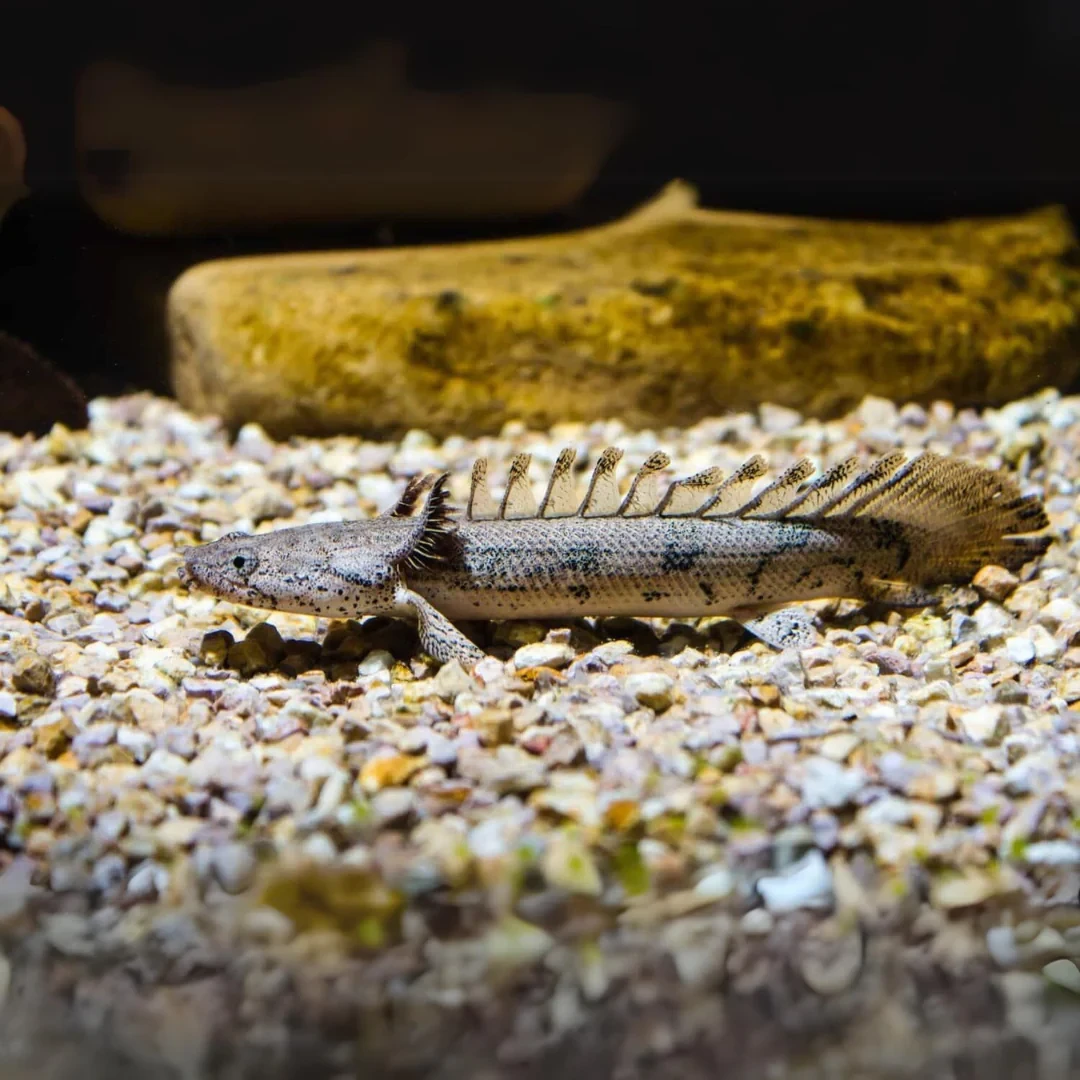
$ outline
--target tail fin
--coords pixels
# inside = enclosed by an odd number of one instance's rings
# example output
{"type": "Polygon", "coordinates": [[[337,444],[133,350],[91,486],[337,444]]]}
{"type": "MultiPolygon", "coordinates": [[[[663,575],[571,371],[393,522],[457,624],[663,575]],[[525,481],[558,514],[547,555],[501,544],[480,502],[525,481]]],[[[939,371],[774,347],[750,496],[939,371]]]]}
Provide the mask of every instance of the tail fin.
{"type": "Polygon", "coordinates": [[[1013,571],[1045,552],[1052,539],[1049,535],[1031,536],[1050,524],[1038,496],[1024,496],[1011,476],[962,461],[927,452],[909,461],[901,454],[890,455],[847,486],[837,497],[818,507],[815,516],[822,518],[858,518],[893,523],[904,528],[904,540],[912,550],[903,577],[927,585],[968,580],[983,566],[996,563],[1013,571]]]}

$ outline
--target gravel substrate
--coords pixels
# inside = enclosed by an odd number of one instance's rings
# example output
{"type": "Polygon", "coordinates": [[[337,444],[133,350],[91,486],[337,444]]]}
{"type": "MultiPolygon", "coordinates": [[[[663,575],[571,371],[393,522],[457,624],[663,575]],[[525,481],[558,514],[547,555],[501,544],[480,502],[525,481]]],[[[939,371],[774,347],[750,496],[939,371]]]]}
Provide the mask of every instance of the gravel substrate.
{"type": "Polygon", "coordinates": [[[344,439],[275,443],[251,426],[231,445],[218,425],[148,396],[91,403],[91,430],[0,443],[0,1075],[214,1077],[318,1075],[538,1077],[569,1068],[604,1076],[1080,1076],[1080,602],[1080,400],[1049,393],[983,414],[867,400],[855,414],[827,425],[775,407],[663,432],[627,432],[615,423],[438,443],[416,431],[395,445],[344,439]],[[822,601],[819,645],[800,654],[774,652],[725,619],[486,626],[491,655],[473,674],[418,659],[414,630],[386,619],[344,623],[251,611],[183,590],[176,576],[180,548],[230,532],[367,515],[386,506],[414,472],[449,467],[460,499],[475,455],[489,455],[496,485],[515,451],[531,450],[536,484],[568,443],[592,463],[606,444],[625,447],[627,473],[657,447],[670,452],[678,475],[764,453],[777,469],[808,453],[825,467],[852,453],[922,446],[1017,470],[1026,489],[1043,493],[1056,539],[1045,558],[1018,576],[987,567],[972,586],[943,591],[941,608],[912,613],[822,601]]]}

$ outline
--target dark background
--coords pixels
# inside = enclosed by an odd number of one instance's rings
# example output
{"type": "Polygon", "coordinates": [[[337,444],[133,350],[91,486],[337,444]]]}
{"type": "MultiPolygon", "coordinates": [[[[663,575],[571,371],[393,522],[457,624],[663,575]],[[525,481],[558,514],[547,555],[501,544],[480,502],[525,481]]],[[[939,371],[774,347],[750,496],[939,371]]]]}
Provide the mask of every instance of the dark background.
{"type": "Polygon", "coordinates": [[[365,41],[392,36],[407,44],[410,82],[426,89],[457,90],[492,84],[518,89],[590,92],[624,101],[635,110],[632,126],[580,203],[546,220],[393,223],[394,243],[525,233],[607,220],[624,212],[678,175],[699,185],[705,206],[903,221],[1010,212],[1055,202],[1065,203],[1076,222],[1080,201],[1080,1],[1030,0],[1026,3],[870,2],[866,0],[769,0],[711,4],[607,2],[365,4],[340,0],[263,0],[259,4],[126,2],[50,3],[45,0],[0,0],[0,37],[5,41],[0,102],[20,119],[27,137],[30,198],[13,209],[0,227],[0,327],[26,339],[94,392],[166,384],[158,345],[124,333],[125,283],[163,257],[179,265],[220,254],[386,243],[386,222],[181,240],[141,240],[114,233],[81,205],[75,187],[73,86],[82,65],[105,57],[137,64],[163,79],[220,87],[276,78],[352,56],[365,41]]]}

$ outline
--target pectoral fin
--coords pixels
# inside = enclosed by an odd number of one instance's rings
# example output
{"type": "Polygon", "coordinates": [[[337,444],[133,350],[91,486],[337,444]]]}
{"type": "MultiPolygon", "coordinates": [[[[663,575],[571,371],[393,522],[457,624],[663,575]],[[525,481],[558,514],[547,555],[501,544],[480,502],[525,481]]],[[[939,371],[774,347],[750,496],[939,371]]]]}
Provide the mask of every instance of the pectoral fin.
{"type": "Polygon", "coordinates": [[[791,606],[756,615],[751,612],[733,613],[732,617],[737,619],[749,632],[772,647],[780,650],[809,648],[817,641],[817,635],[812,614],[806,608],[791,606]]]}
{"type": "Polygon", "coordinates": [[[453,659],[459,660],[463,667],[471,666],[487,655],[470,640],[423,597],[404,586],[399,586],[395,593],[395,601],[400,605],[411,607],[416,614],[421,645],[425,652],[440,663],[446,663],[453,659]]]}

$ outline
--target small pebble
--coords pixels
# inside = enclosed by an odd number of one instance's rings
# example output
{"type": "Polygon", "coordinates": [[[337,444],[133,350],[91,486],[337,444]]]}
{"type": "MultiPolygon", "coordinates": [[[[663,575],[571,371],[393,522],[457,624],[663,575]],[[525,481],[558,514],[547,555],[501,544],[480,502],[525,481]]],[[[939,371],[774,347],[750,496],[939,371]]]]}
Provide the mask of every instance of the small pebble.
{"type": "Polygon", "coordinates": [[[1000,602],[1010,595],[1019,583],[1019,578],[1008,570],[1000,566],[988,565],[978,571],[972,581],[972,585],[984,599],[1000,602]]]}
{"type": "Polygon", "coordinates": [[[1006,651],[1009,659],[1018,664],[1025,665],[1032,663],[1036,656],[1036,650],[1033,641],[1029,637],[1013,635],[1006,639],[1006,651]]]}
{"type": "Polygon", "coordinates": [[[214,667],[224,667],[230,649],[234,643],[233,636],[226,630],[216,630],[208,633],[203,636],[200,647],[200,660],[207,665],[214,667]]]}
{"type": "Polygon", "coordinates": [[[960,715],[958,722],[965,735],[976,743],[989,744],[999,742],[1008,732],[1008,723],[1003,705],[986,705],[975,709],[963,711],[960,715]]]}
{"type": "Polygon", "coordinates": [[[23,693],[50,698],[54,695],[56,688],[56,677],[48,660],[36,653],[28,653],[17,658],[12,675],[12,683],[15,689],[23,693]]]}
{"type": "Polygon", "coordinates": [[[250,848],[243,843],[228,843],[215,848],[212,854],[212,865],[215,878],[224,891],[232,895],[243,893],[252,885],[257,868],[257,862],[250,848]]]}
{"type": "Polygon", "coordinates": [[[781,875],[763,877],[758,880],[757,887],[770,913],[777,916],[803,908],[826,908],[832,903],[832,875],[821,851],[813,849],[781,875]]]}
{"type": "Polygon", "coordinates": [[[623,688],[641,704],[659,713],[666,711],[673,704],[675,693],[675,683],[671,677],[658,672],[643,672],[626,676],[623,682],[623,688]]]}
{"type": "Polygon", "coordinates": [[[572,647],[565,643],[549,642],[539,642],[524,646],[515,652],[513,660],[515,667],[518,671],[536,667],[560,669],[565,667],[575,659],[575,653],[572,647]]]}
{"type": "Polygon", "coordinates": [[[1080,969],[1074,961],[1062,958],[1050,962],[1042,968],[1042,973],[1048,981],[1076,995],[1080,995],[1080,969]]]}

